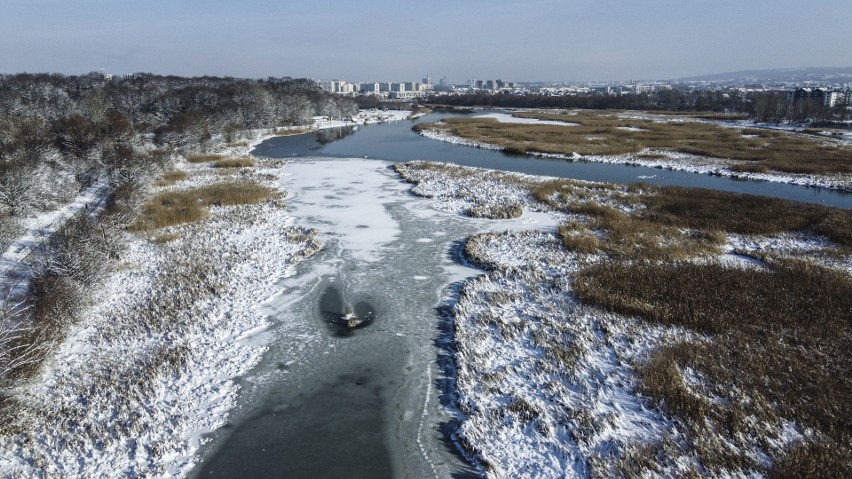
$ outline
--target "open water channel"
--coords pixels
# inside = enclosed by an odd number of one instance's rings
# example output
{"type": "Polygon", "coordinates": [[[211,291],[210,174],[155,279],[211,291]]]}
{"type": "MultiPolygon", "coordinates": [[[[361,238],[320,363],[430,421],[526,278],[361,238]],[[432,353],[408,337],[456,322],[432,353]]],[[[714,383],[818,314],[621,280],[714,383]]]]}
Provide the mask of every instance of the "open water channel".
{"type": "Polygon", "coordinates": [[[434,113],[413,121],[403,121],[365,127],[330,130],[314,134],[272,138],[262,143],[253,151],[253,155],[280,158],[294,158],[309,156],[370,158],[398,162],[417,160],[429,160],[532,174],[580,179],[584,180],[623,183],[641,182],[660,185],[676,185],[770,196],[805,202],[817,203],[845,208],[852,208],[852,194],[839,191],[763,181],[755,181],[635,166],[508,155],[498,151],[461,146],[423,137],[411,130],[412,125],[423,122],[434,122],[446,117],[463,116],[458,114],[434,113]]]}
{"type": "MultiPolygon", "coordinates": [[[[425,159],[548,175],[617,182],[638,181],[636,177],[657,175],[649,181],[757,193],[852,208],[852,195],[817,189],[623,166],[511,157],[496,152],[452,145],[420,137],[411,130],[411,121],[271,139],[258,146],[253,155],[290,159],[282,186],[288,193],[288,210],[297,224],[319,229],[327,243],[321,252],[299,265],[295,275],[280,281],[280,292],[263,306],[273,324],[259,339],[270,346],[261,363],[238,381],[241,387],[237,407],[231,414],[228,425],[212,434],[193,477],[295,478],[480,477],[459,455],[451,440],[453,413],[449,404],[448,327],[439,310],[452,298],[452,285],[479,272],[456,263],[458,241],[486,229],[552,228],[556,226],[534,215],[504,222],[468,219],[432,210],[427,200],[409,194],[409,186],[388,169],[389,162],[425,159]],[[352,331],[339,323],[346,307],[368,322],[352,331]]],[[[420,121],[434,121],[440,115],[431,115],[420,121]]]]}

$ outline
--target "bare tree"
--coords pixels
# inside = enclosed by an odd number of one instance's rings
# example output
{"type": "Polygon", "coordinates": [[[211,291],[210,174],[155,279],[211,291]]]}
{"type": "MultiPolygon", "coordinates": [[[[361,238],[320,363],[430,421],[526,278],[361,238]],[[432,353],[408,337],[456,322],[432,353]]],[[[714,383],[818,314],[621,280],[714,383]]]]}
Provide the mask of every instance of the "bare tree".
{"type": "Polygon", "coordinates": [[[20,217],[24,215],[29,211],[32,202],[33,188],[30,177],[23,168],[10,168],[4,171],[0,171],[0,210],[5,210],[9,216],[20,217]]]}
{"type": "Polygon", "coordinates": [[[7,287],[0,308],[0,395],[2,395],[2,389],[8,387],[21,370],[34,366],[40,362],[49,349],[49,343],[44,336],[44,332],[38,330],[28,317],[30,310],[24,299],[16,298],[14,293],[17,285],[7,287]]]}

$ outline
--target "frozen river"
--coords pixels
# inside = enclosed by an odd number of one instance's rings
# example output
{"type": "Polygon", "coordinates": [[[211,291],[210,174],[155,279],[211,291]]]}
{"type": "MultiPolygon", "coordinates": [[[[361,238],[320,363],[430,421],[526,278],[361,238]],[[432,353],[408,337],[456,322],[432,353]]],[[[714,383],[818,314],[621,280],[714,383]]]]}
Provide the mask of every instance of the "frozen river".
{"type": "Polygon", "coordinates": [[[269,301],[265,309],[275,324],[259,339],[268,342],[269,348],[262,363],[238,381],[242,387],[238,409],[233,412],[229,426],[219,431],[206,449],[206,459],[196,470],[197,477],[478,477],[458,455],[448,435],[453,418],[444,386],[447,330],[442,331],[440,308],[449,299],[450,285],[480,272],[455,263],[453,250],[458,241],[487,228],[554,228],[533,216],[506,222],[467,219],[431,209],[429,201],[407,193],[410,185],[399,180],[387,163],[373,160],[316,158],[295,160],[286,167],[282,187],[291,193],[287,209],[300,225],[319,229],[327,243],[322,252],[299,265],[299,273],[282,281],[280,293],[269,301]],[[371,324],[350,332],[334,322],[348,304],[361,316],[373,315],[371,324]]]}

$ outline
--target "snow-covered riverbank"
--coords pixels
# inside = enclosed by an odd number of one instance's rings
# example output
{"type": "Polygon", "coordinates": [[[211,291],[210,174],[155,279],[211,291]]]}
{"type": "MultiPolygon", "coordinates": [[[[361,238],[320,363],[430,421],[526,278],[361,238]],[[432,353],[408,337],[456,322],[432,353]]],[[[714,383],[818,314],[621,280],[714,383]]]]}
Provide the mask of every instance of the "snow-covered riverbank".
{"type": "MultiPolygon", "coordinates": [[[[631,471],[657,447],[666,450],[652,460],[656,474],[678,478],[704,466],[685,446],[691,433],[684,425],[641,394],[639,369],[656,350],[682,341],[699,342],[709,340],[691,331],[612,313],[577,300],[572,281],[581,268],[604,261],[606,256],[568,251],[553,230],[482,233],[467,240],[464,252],[466,261],[484,268],[487,273],[464,283],[458,297],[448,303],[447,320],[452,322],[452,353],[456,375],[453,396],[461,421],[453,436],[460,448],[491,477],[606,477],[631,471]]],[[[414,184],[413,193],[433,199],[434,207],[464,215],[472,206],[488,208],[511,200],[522,205],[524,213],[551,217],[553,222],[581,220],[581,216],[558,214],[529,195],[535,186],[554,179],[434,163],[414,162],[396,165],[397,172],[414,184]]],[[[731,267],[754,268],[762,263],[753,259],[765,253],[804,258],[852,273],[848,256],[842,261],[825,252],[834,246],[810,234],[788,233],[769,236],[730,235],[714,254],[694,260],[701,262],[716,260],[731,267]]],[[[794,424],[781,418],[777,422],[756,424],[746,452],[765,466],[804,434],[794,424]]],[[[622,187],[596,188],[596,184],[576,181],[569,192],[600,204],[632,194],[622,187]]],[[[727,475],[741,477],[748,471],[729,469],[727,475]]]]}
{"type": "MultiPolygon", "coordinates": [[[[64,341],[33,379],[9,391],[19,414],[14,422],[5,426],[15,431],[0,438],[0,471],[7,477],[54,477],[175,476],[189,471],[203,434],[221,425],[234,401],[236,386],[230,379],[245,372],[258,361],[265,347],[252,339],[268,322],[259,311],[261,303],[275,292],[275,281],[292,273],[294,264],[321,248],[315,232],[295,226],[278,198],[259,205],[212,207],[209,218],[199,223],[168,228],[154,235],[123,233],[124,245],[119,265],[92,294],[82,320],[70,328],[64,341]]],[[[178,164],[191,176],[168,189],[182,189],[229,180],[229,176],[205,166],[178,164]]],[[[245,170],[237,175],[275,188],[281,169],[268,169],[255,172],[245,170]]]]}
{"type": "MultiPolygon", "coordinates": [[[[121,264],[95,293],[81,323],[73,329],[39,376],[11,392],[24,413],[6,426],[14,433],[0,440],[0,476],[182,476],[191,469],[203,434],[222,426],[239,392],[232,379],[249,371],[264,355],[268,311],[260,305],[277,295],[276,309],[285,310],[298,302],[302,277],[292,279],[285,295],[277,281],[292,274],[294,265],[321,247],[317,233],[294,224],[294,214],[333,242],[340,256],[323,274],[340,276],[356,287],[343,293],[380,293],[389,311],[400,310],[400,321],[381,318],[372,329],[396,348],[393,365],[404,364],[405,390],[394,377],[391,414],[402,425],[394,430],[395,458],[421,457],[409,477],[424,477],[423,471],[451,469],[436,422],[447,418],[434,394],[434,309],[448,282],[462,280],[469,271],[448,273],[447,231],[483,234],[468,240],[467,259],[489,271],[466,283],[459,297],[448,299],[451,318],[456,324],[454,349],[458,389],[458,443],[493,476],[584,477],[594,466],[664,436],[678,442],[684,430],[636,394],[636,365],[657,347],[690,335],[595,309],[576,300],[569,280],[582,265],[601,260],[592,254],[578,255],[563,248],[555,226],[580,216],[557,211],[531,197],[531,188],[555,179],[422,162],[396,168],[435,209],[460,214],[459,225],[424,207],[425,200],[403,195],[407,189],[380,161],[318,158],[288,167],[280,160],[254,159],[258,167],[226,171],[205,165],[178,164],[190,177],[164,189],[185,189],[239,177],[272,187],[294,189],[294,207],[288,215],[281,197],[260,205],[213,207],[208,219],[148,236],[125,233],[121,264]],[[521,216],[491,221],[482,219],[509,206],[521,216]],[[393,253],[395,270],[383,271],[393,253]]],[[[300,378],[307,383],[321,377],[306,370],[323,366],[332,378],[338,365],[361,355],[353,345],[380,356],[365,334],[345,343],[301,336],[298,341],[320,359],[311,362],[301,348],[282,347],[288,377],[297,376],[292,362],[306,360],[300,378]]],[[[804,233],[769,237],[729,236],[716,255],[724,261],[774,251],[819,257],[829,244],[804,233]]],[[[606,206],[615,197],[633,194],[625,187],[571,181],[570,193],[606,206]]],[[[273,132],[260,130],[237,146],[217,148],[222,153],[240,157],[273,132]]],[[[689,471],[695,458],[685,455],[663,465],[671,476],[689,471]]],[[[779,448],[798,436],[794,425],[766,436],[779,448]]],[[[308,318],[316,303],[302,304],[308,318]]]]}
{"type": "Polygon", "coordinates": [[[282,131],[292,130],[301,132],[351,126],[368,125],[399,121],[416,117],[418,116],[411,111],[407,110],[384,110],[373,109],[369,110],[361,110],[355,115],[349,118],[343,119],[334,119],[323,116],[314,117],[311,125],[305,126],[298,126],[278,128],[275,130],[282,131]]]}
{"type": "MultiPolygon", "coordinates": [[[[483,466],[490,477],[588,477],[590,461],[599,456],[619,453],[628,443],[650,441],[671,427],[668,421],[635,395],[636,377],[631,365],[668,339],[684,334],[678,331],[645,326],[637,318],[624,318],[580,304],[571,293],[570,278],[579,268],[578,257],[564,249],[554,231],[488,233],[470,238],[465,249],[466,260],[487,268],[488,273],[465,283],[458,299],[451,304],[448,320],[453,322],[454,363],[456,371],[456,402],[463,419],[454,437],[469,457],[483,466]]],[[[415,183],[414,193],[434,199],[436,208],[463,214],[471,205],[499,204],[509,199],[523,203],[524,214],[549,215],[553,224],[566,218],[531,199],[522,185],[544,182],[546,178],[454,166],[420,169],[416,163],[396,166],[403,177],[415,183]]]]}

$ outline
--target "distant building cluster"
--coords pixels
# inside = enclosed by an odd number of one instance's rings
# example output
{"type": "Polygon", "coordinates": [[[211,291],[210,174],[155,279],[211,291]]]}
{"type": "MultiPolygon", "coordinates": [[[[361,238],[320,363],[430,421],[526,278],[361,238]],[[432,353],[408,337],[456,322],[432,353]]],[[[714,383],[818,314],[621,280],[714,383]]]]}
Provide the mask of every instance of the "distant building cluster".
{"type": "Polygon", "coordinates": [[[852,104],[852,89],[843,90],[835,88],[821,88],[804,87],[792,89],[788,93],[788,101],[792,103],[799,100],[807,99],[812,100],[824,106],[832,108],[839,105],[848,105],[852,104]]]}
{"type": "Polygon", "coordinates": [[[812,81],[798,84],[790,82],[758,83],[740,83],[721,81],[682,81],[675,84],[655,81],[641,82],[632,81],[618,82],[566,83],[522,82],[511,82],[500,79],[490,80],[472,80],[459,84],[450,83],[443,77],[434,85],[428,73],[420,82],[351,82],[332,80],[318,82],[325,91],[343,95],[373,95],[390,99],[415,99],[428,95],[461,95],[474,93],[549,96],[565,96],[653,94],[675,88],[682,90],[716,90],[728,95],[734,90],[741,95],[751,92],[787,92],[789,103],[807,99],[828,107],[845,106],[852,109],[852,84],[836,83],[826,87],[812,81]]]}
{"type": "Polygon", "coordinates": [[[506,82],[500,79],[495,80],[473,80],[469,81],[468,85],[470,89],[492,91],[513,91],[519,88],[518,84],[514,82],[506,82]]]}
{"type": "Polygon", "coordinates": [[[604,95],[617,95],[632,94],[651,93],[663,90],[671,90],[673,85],[658,83],[640,83],[628,82],[630,83],[570,85],[541,86],[533,90],[536,94],[548,96],[570,96],[595,94],[604,95]]]}
{"type": "Polygon", "coordinates": [[[434,88],[432,84],[431,79],[428,74],[419,82],[349,82],[338,80],[331,80],[318,82],[323,89],[329,92],[338,94],[351,95],[361,94],[368,95],[375,95],[395,99],[399,99],[418,98],[434,88]]]}

